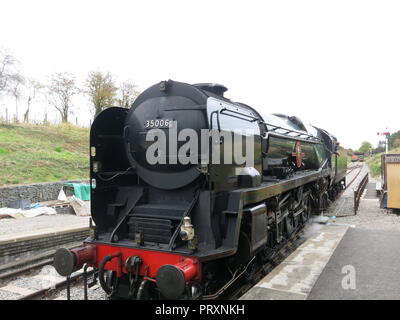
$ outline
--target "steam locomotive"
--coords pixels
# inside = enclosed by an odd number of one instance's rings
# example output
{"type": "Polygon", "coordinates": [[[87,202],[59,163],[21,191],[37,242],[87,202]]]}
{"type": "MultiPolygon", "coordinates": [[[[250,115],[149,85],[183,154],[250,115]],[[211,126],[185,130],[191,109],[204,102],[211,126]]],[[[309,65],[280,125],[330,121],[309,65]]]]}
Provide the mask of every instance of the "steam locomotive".
{"type": "Polygon", "coordinates": [[[96,225],[91,224],[90,235],[79,248],[58,250],[54,257],[54,266],[60,275],[69,276],[84,266],[94,268],[101,286],[110,299],[208,299],[220,297],[222,292],[239,277],[251,277],[252,271],[268,261],[280,245],[292,237],[294,233],[305,225],[311,215],[327,208],[344,187],[347,161],[339,156],[337,138],[324,130],[303,122],[297,117],[280,114],[261,114],[246,104],[231,101],[223,96],[227,88],[218,84],[188,84],[169,80],[155,84],[139,95],[130,109],[111,107],[98,114],[91,127],[90,140],[91,214],[96,225]],[[252,161],[240,162],[234,156],[236,152],[252,161]],[[188,138],[192,138],[190,148],[186,146],[188,138]],[[150,131],[157,136],[149,139],[150,131]],[[246,141],[250,141],[251,148],[247,148],[246,141]],[[149,160],[149,154],[158,161],[149,160]],[[182,161],[179,158],[199,161],[182,161]]]}

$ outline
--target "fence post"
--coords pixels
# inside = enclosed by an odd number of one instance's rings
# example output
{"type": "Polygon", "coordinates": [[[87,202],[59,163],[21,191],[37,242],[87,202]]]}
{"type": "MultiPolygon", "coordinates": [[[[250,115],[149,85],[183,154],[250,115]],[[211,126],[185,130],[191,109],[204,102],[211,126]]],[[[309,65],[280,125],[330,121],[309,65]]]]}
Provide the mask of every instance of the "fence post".
{"type": "Polygon", "coordinates": [[[357,213],[357,190],[354,190],[354,215],[358,214],[357,213]]]}
{"type": "Polygon", "coordinates": [[[368,183],[369,179],[369,176],[367,172],[366,174],[359,184],[357,188],[357,189],[354,190],[354,213],[356,216],[361,196],[365,188],[368,183]]]}

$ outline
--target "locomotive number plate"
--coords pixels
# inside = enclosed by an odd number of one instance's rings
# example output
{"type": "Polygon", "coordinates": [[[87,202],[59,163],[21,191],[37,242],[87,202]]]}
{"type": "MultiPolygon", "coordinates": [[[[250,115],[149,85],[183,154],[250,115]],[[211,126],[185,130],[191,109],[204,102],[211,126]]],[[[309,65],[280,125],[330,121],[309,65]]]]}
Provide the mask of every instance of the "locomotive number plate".
{"type": "Polygon", "coordinates": [[[152,119],[150,120],[146,120],[144,125],[146,129],[159,128],[172,128],[174,123],[175,122],[171,119],[152,119]]]}

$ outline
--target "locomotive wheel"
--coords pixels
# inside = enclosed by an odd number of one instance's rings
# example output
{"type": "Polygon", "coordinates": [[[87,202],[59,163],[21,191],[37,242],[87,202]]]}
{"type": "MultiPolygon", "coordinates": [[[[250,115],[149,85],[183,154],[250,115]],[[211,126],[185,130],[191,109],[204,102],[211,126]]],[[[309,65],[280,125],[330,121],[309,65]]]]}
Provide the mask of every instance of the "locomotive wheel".
{"type": "Polygon", "coordinates": [[[288,240],[296,229],[295,220],[294,218],[288,216],[284,218],[284,225],[285,235],[288,240]]]}
{"type": "Polygon", "coordinates": [[[327,210],[329,205],[329,202],[327,193],[326,193],[321,196],[320,205],[319,211],[322,212],[327,210]]]}
{"type": "Polygon", "coordinates": [[[112,300],[117,299],[115,294],[116,294],[118,283],[117,284],[118,279],[115,272],[110,270],[107,270],[105,273],[105,282],[107,286],[107,287],[111,289],[111,293],[108,298],[110,300],[112,300]]]}
{"type": "Polygon", "coordinates": [[[304,207],[303,208],[303,212],[301,214],[302,224],[306,224],[309,219],[311,215],[311,205],[310,200],[308,197],[305,201],[304,207]]]}
{"type": "Polygon", "coordinates": [[[202,285],[204,288],[203,294],[207,295],[212,294],[219,290],[223,284],[229,280],[229,276],[227,273],[227,269],[225,264],[220,262],[213,261],[205,264],[203,270],[203,281],[202,285]]]}

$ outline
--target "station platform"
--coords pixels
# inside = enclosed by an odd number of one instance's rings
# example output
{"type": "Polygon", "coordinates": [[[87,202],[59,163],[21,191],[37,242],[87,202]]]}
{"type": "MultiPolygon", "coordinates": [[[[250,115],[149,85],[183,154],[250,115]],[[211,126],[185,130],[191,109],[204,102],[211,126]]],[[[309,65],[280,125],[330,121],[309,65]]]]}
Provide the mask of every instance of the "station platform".
{"type": "Polygon", "coordinates": [[[314,285],[323,271],[339,243],[349,227],[347,226],[335,224],[322,225],[314,223],[306,229],[306,233],[302,236],[309,238],[304,242],[280,264],[268,274],[242,297],[241,300],[306,300],[314,285]]]}
{"type": "Polygon", "coordinates": [[[81,243],[89,234],[89,217],[81,217],[69,215],[56,215],[52,216],[41,216],[32,218],[14,219],[0,219],[0,260],[1,268],[19,261],[46,253],[52,253],[56,249],[72,243],[81,243]]]}
{"type": "Polygon", "coordinates": [[[400,267],[400,232],[393,230],[370,230],[332,223],[324,226],[306,241],[282,263],[266,276],[243,296],[241,300],[379,300],[400,300],[400,279],[399,275],[400,267]]]}
{"type": "Polygon", "coordinates": [[[307,299],[314,300],[348,300],[369,299],[378,300],[396,300],[400,299],[400,278],[399,274],[400,268],[400,233],[395,231],[372,230],[352,228],[349,228],[313,287],[307,299]],[[350,279],[351,275],[355,277],[350,279]]]}

